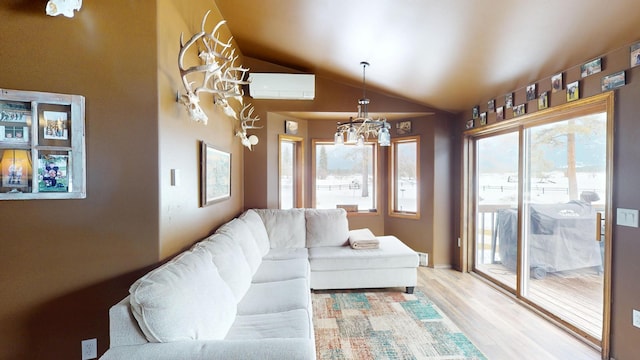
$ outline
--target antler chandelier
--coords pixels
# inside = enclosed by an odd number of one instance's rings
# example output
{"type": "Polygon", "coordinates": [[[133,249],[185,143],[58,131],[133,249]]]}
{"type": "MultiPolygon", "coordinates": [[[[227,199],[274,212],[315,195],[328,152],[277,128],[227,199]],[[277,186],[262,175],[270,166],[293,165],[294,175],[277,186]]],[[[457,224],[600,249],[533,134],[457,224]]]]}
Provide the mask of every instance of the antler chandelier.
{"type": "Polygon", "coordinates": [[[366,96],[366,80],[365,76],[366,68],[370,63],[364,61],[359,64],[363,66],[363,97],[358,100],[358,113],[356,118],[351,117],[348,122],[338,123],[336,132],[334,136],[334,144],[351,144],[362,145],[371,137],[377,137],[380,146],[390,146],[390,135],[389,130],[390,126],[385,118],[374,119],[369,117],[368,110],[369,99],[366,96]],[[346,142],[343,135],[346,134],[346,142]]]}

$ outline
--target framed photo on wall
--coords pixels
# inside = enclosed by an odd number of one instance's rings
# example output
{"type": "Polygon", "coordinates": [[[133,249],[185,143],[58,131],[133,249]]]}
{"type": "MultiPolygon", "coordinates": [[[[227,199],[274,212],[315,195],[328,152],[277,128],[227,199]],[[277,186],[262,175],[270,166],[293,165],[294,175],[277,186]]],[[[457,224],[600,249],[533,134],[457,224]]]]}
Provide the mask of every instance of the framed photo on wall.
{"type": "Polygon", "coordinates": [[[509,93],[505,95],[505,108],[508,109],[513,107],[513,93],[509,93]]]}
{"type": "Polygon", "coordinates": [[[216,202],[231,198],[231,154],[217,149],[202,140],[201,145],[201,206],[206,206],[216,202]]]}
{"type": "Polygon", "coordinates": [[[624,86],[626,84],[625,77],[625,71],[622,71],[603,77],[601,87],[603,92],[624,86]]]}
{"type": "Polygon", "coordinates": [[[602,58],[598,58],[581,65],[581,77],[584,78],[593,74],[600,72],[602,69],[602,58]]]}
{"type": "Polygon", "coordinates": [[[573,101],[579,99],[579,81],[576,81],[569,84],[567,84],[567,102],[573,101]]]}
{"type": "Polygon", "coordinates": [[[526,87],[526,100],[529,101],[535,100],[537,96],[536,93],[536,84],[531,84],[526,87]]]}
{"type": "Polygon", "coordinates": [[[549,108],[548,107],[548,92],[546,91],[540,94],[538,98],[538,109],[540,110],[549,108]]]}
{"type": "Polygon", "coordinates": [[[396,124],[396,134],[399,135],[404,135],[411,134],[412,130],[412,122],[409,120],[405,121],[401,121],[397,123],[396,124]]]}
{"type": "Polygon", "coordinates": [[[285,134],[293,135],[297,135],[298,133],[298,124],[296,121],[286,120],[285,121],[285,134]]]}
{"type": "Polygon", "coordinates": [[[630,66],[633,67],[640,65],[640,42],[639,42],[630,46],[630,66]]]}
{"type": "Polygon", "coordinates": [[[552,92],[554,93],[559,91],[562,90],[563,80],[563,73],[560,73],[553,76],[552,76],[551,80],[552,88],[552,92]]]}

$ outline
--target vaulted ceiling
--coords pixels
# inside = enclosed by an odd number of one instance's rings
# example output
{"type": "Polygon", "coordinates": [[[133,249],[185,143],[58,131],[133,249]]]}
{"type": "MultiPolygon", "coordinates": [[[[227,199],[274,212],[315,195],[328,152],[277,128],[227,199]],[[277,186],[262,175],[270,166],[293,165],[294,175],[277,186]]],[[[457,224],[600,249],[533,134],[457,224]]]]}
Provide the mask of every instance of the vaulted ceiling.
{"type": "Polygon", "coordinates": [[[366,74],[368,87],[421,104],[455,113],[469,109],[474,105],[502,95],[640,40],[640,0],[483,0],[479,1],[465,0],[215,0],[232,33],[244,55],[359,86],[362,80],[361,60],[371,62],[366,74]]]}

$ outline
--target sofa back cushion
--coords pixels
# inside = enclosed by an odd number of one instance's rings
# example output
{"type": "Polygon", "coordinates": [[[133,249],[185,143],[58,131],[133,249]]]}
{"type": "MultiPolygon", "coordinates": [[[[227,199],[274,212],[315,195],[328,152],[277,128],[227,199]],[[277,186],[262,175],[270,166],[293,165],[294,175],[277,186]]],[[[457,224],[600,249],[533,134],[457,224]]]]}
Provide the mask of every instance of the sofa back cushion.
{"type": "Polygon", "coordinates": [[[251,270],[251,276],[255,273],[260,265],[262,257],[258,248],[257,243],[247,225],[245,222],[238,219],[233,219],[217,229],[216,234],[221,234],[227,236],[240,245],[251,270]]]}
{"type": "Polygon", "coordinates": [[[245,295],[252,281],[252,272],[247,262],[241,247],[238,243],[226,236],[221,234],[214,234],[206,239],[195,244],[193,248],[194,251],[207,251],[211,256],[220,276],[230,288],[234,295],[237,303],[245,295]]]}
{"type": "Polygon", "coordinates": [[[269,237],[271,248],[304,248],[306,245],[306,230],[304,209],[289,209],[285,210],[277,209],[254,209],[262,219],[269,237]]]}
{"type": "Polygon", "coordinates": [[[148,342],[167,342],[191,340],[215,340],[224,338],[234,321],[237,311],[235,297],[225,282],[221,278],[208,252],[190,250],[185,252],[139,279],[130,288],[130,302],[132,312],[148,342]]]}
{"type": "Polygon", "coordinates": [[[245,211],[242,215],[238,217],[240,220],[244,221],[253,235],[254,239],[256,242],[260,251],[262,258],[270,251],[270,244],[268,235],[264,224],[261,218],[255,211],[250,209],[250,210],[245,211]]]}
{"type": "Polygon", "coordinates": [[[349,227],[347,217],[347,212],[341,208],[336,209],[305,209],[306,227],[306,246],[310,248],[328,246],[342,246],[348,244],[349,234],[349,227]]]}

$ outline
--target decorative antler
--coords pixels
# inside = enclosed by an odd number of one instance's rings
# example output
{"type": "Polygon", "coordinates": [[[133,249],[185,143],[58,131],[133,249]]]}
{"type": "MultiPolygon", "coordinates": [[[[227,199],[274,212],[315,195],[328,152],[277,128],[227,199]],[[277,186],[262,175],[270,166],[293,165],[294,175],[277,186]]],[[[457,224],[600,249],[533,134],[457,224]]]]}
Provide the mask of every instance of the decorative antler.
{"type": "Polygon", "coordinates": [[[208,118],[202,109],[199,104],[199,93],[203,92],[215,94],[225,93],[227,91],[222,91],[216,85],[223,76],[223,71],[228,64],[232,62],[231,58],[227,57],[222,53],[231,46],[232,37],[225,43],[219,40],[219,35],[218,31],[222,25],[226,23],[223,19],[217,24],[211,33],[206,33],[205,28],[206,20],[210,12],[209,10],[204,17],[201,26],[201,31],[195,34],[185,43],[181,33],[180,44],[180,49],[178,57],[178,65],[183,84],[187,93],[180,97],[180,102],[186,106],[190,116],[196,121],[207,124],[208,118]],[[186,68],[184,65],[184,57],[186,53],[193,45],[199,42],[203,44],[205,50],[201,50],[198,55],[202,62],[202,64],[186,68]],[[194,88],[194,81],[189,81],[187,77],[196,73],[203,73],[202,81],[201,85],[194,88]],[[218,51],[219,47],[223,51],[218,51]]]}
{"type": "Polygon", "coordinates": [[[255,109],[251,104],[247,104],[249,105],[244,106],[240,114],[240,129],[236,130],[236,136],[240,137],[242,145],[247,147],[251,152],[252,146],[257,144],[259,140],[256,135],[251,135],[247,137],[247,130],[252,129],[259,129],[263,126],[256,126],[255,122],[260,120],[259,116],[253,117],[252,116],[255,109]]]}

